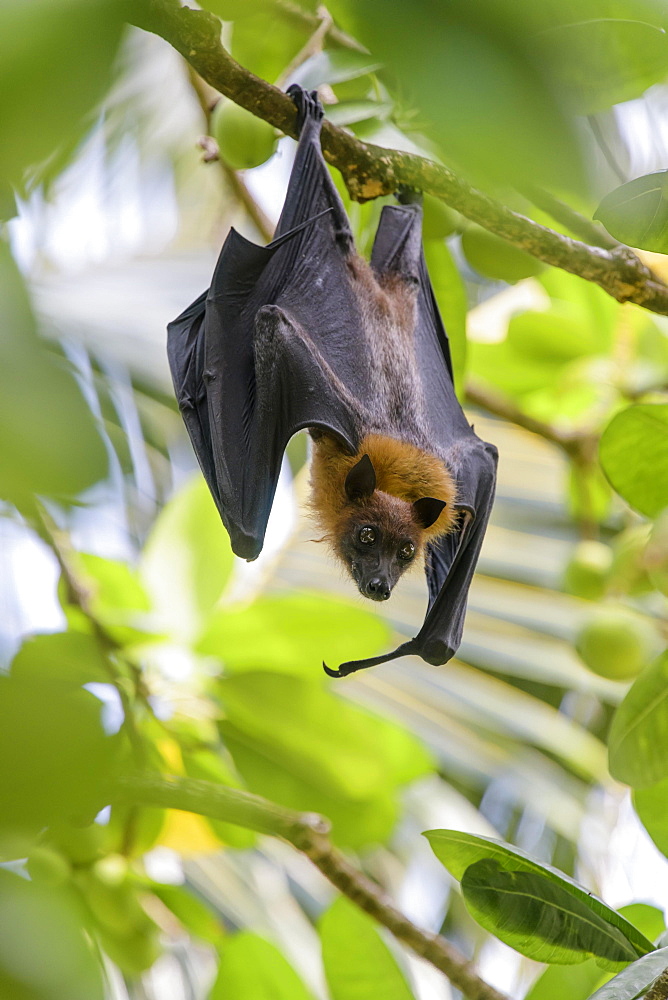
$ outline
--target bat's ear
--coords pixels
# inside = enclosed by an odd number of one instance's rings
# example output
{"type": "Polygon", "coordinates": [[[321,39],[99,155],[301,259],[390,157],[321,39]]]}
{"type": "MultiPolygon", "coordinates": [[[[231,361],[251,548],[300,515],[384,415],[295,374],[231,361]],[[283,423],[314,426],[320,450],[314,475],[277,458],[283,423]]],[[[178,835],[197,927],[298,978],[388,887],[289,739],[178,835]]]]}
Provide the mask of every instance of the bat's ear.
{"type": "Polygon", "coordinates": [[[370,458],[365,454],[350,470],[345,481],[345,491],[349,500],[357,500],[366,498],[372,495],[376,487],[376,476],[374,468],[370,458]]]}
{"type": "Polygon", "coordinates": [[[412,504],[413,516],[416,522],[424,529],[431,527],[439,517],[446,505],[445,501],[429,497],[424,497],[419,499],[412,504]]]}

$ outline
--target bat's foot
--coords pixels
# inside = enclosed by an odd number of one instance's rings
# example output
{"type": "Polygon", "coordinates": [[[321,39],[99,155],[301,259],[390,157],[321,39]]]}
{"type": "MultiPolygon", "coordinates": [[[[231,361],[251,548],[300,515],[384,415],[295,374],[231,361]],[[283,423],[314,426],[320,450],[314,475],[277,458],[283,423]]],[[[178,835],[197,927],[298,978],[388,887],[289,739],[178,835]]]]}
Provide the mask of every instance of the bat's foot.
{"type": "Polygon", "coordinates": [[[422,204],[423,196],[421,191],[403,185],[396,189],[395,195],[399,203],[403,205],[418,204],[422,204]]]}
{"type": "Polygon", "coordinates": [[[316,91],[307,92],[297,84],[292,84],[287,89],[286,94],[291,97],[297,108],[298,118],[298,127],[300,134],[306,121],[309,120],[319,122],[323,119],[324,111],[316,91]]]}
{"type": "Polygon", "coordinates": [[[333,678],[339,678],[347,676],[340,669],[334,670],[328,667],[326,663],[323,660],[323,669],[327,675],[333,678]]]}

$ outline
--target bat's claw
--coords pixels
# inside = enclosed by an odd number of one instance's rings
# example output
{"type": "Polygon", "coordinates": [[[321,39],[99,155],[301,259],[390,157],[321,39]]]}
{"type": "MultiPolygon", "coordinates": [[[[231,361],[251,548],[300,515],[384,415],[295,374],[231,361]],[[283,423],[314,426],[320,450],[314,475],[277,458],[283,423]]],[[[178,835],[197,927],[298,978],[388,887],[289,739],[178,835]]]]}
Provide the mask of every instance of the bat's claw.
{"type": "Polygon", "coordinates": [[[333,678],[340,678],[346,676],[346,674],[341,672],[339,669],[335,670],[329,668],[323,660],[323,669],[327,675],[333,678]]]}

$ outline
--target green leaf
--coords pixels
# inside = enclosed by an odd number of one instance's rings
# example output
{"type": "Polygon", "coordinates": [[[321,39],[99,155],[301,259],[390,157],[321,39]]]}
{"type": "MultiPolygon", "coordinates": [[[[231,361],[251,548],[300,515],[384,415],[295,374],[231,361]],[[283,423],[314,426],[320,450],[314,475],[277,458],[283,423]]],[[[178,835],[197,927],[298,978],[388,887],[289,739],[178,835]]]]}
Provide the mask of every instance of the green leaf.
{"type": "Polygon", "coordinates": [[[239,608],[223,608],[213,614],[197,647],[198,652],[214,655],[223,661],[227,672],[236,673],[261,669],[296,674],[320,684],[323,680],[322,661],[336,665],[345,661],[374,655],[388,642],[388,630],[383,620],[348,600],[328,595],[304,593],[256,599],[250,606],[239,608]]]}
{"type": "Polygon", "coordinates": [[[181,886],[153,883],[150,889],[177,918],[183,926],[191,935],[216,946],[220,946],[221,938],[226,934],[222,923],[211,909],[197,898],[187,886],[181,886]]]}
{"type": "Polygon", "coordinates": [[[648,833],[659,850],[668,858],[668,776],[655,784],[648,787],[635,789],[633,793],[634,806],[641,821],[648,833]]]}
{"type": "Polygon", "coordinates": [[[255,672],[222,679],[216,686],[225,710],[225,719],[253,739],[255,745],[265,747],[275,762],[344,796],[360,800],[372,795],[380,788],[391,788],[408,782],[430,770],[430,758],[420,743],[402,728],[351,704],[331,693],[293,676],[255,672]]]}
{"type": "Polygon", "coordinates": [[[108,459],[96,422],[67,364],[50,352],[38,337],[26,290],[6,244],[0,240],[0,300],[3,304],[3,331],[0,340],[0,497],[22,506],[36,493],[69,500],[107,474],[108,459]]]}
{"type": "MultiPolygon", "coordinates": [[[[554,954],[562,954],[555,961],[564,964],[583,961],[591,955],[604,967],[615,967],[616,963],[626,961],[652,950],[652,944],[627,920],[562,872],[537,862],[516,847],[491,839],[449,830],[434,830],[424,833],[438,858],[456,879],[461,881],[469,868],[481,862],[494,862],[495,869],[488,874],[502,879],[504,873],[535,876],[538,880],[532,884],[546,913],[557,913],[555,918],[568,895],[578,927],[586,910],[591,914],[591,938],[579,943],[567,936],[566,947],[559,952],[556,942],[554,954]],[[548,889],[548,885],[560,891],[555,897],[548,889]]],[[[504,936],[503,924],[494,927],[494,933],[520,950],[517,941],[522,939],[520,931],[521,912],[517,917],[517,928],[508,932],[516,939],[511,942],[504,936]]],[[[545,933],[550,932],[548,919],[545,933]]]]}
{"type": "Polygon", "coordinates": [[[11,675],[16,680],[37,685],[57,682],[65,687],[80,688],[89,682],[109,683],[110,679],[104,655],[97,641],[92,636],[76,632],[59,633],[35,635],[26,639],[12,662],[11,675]]]}
{"type": "Polygon", "coordinates": [[[269,82],[275,82],[305,45],[312,31],[310,24],[293,17],[280,8],[266,2],[253,4],[249,12],[235,21],[232,34],[231,54],[244,67],[269,82]]]}
{"type": "Polygon", "coordinates": [[[7,1000],[102,1000],[105,995],[100,964],[96,961],[84,936],[80,913],[71,895],[64,889],[37,885],[7,871],[0,870],[0,996],[7,1000]]]}
{"type": "Polygon", "coordinates": [[[632,963],[594,993],[590,1000],[634,1000],[644,994],[652,983],[668,966],[668,947],[653,952],[638,959],[632,963]]]}
{"type": "Polygon", "coordinates": [[[363,800],[351,798],[313,778],[292,772],[274,761],[265,747],[254,744],[246,735],[223,722],[221,728],[228,749],[248,788],[256,793],[295,810],[316,812],[327,817],[332,823],[332,840],[341,847],[359,851],[371,844],[385,843],[393,833],[400,816],[398,797],[393,791],[382,788],[363,800]]]}
{"type": "Polygon", "coordinates": [[[615,490],[634,508],[649,517],[656,517],[666,505],[668,494],[668,404],[641,404],[628,407],[615,416],[604,431],[600,441],[599,452],[600,461],[606,476],[615,490]]]}
{"type": "Polygon", "coordinates": [[[346,126],[374,118],[382,119],[387,117],[393,108],[392,102],[379,102],[371,100],[351,100],[349,101],[342,101],[335,105],[328,105],[325,110],[326,118],[336,126],[346,126]]]}
{"type": "Polygon", "coordinates": [[[544,270],[545,265],[534,256],[520,249],[510,242],[480,226],[472,224],[465,229],[461,239],[461,248],[469,264],[476,272],[491,279],[514,283],[525,278],[535,276],[544,270]]]}
{"type": "Polygon", "coordinates": [[[225,588],[233,566],[233,556],[229,540],[204,480],[199,476],[176,494],[163,509],[154,524],[141,558],[140,576],[154,604],[158,626],[177,639],[190,642],[198,636],[225,588]]]}
{"type": "Polygon", "coordinates": [[[618,912],[628,920],[648,939],[655,942],[665,930],[665,918],[662,910],[650,904],[640,902],[628,904],[618,908],[618,912]]]}
{"type": "Polygon", "coordinates": [[[501,4],[493,2],[434,4],[427,0],[416,0],[409,4],[396,0],[386,0],[381,18],[375,0],[335,0],[329,7],[342,27],[363,43],[388,69],[387,82],[398,96],[408,95],[419,114],[420,130],[437,142],[446,162],[456,162],[464,174],[521,186],[524,181],[562,188],[577,185],[580,173],[579,152],[574,129],[563,113],[563,100],[542,59],[536,57],[537,44],[531,26],[532,5],[527,3],[501,4]]]}
{"type": "MultiPolygon", "coordinates": [[[[33,0],[28,4],[18,0],[5,0],[0,8],[0,173],[19,181],[25,168],[52,155],[62,144],[70,145],[82,136],[82,118],[93,110],[111,82],[113,62],[123,27],[122,7],[116,0],[33,0]]],[[[24,391],[30,382],[23,382],[24,391]]]]}
{"type": "Polygon", "coordinates": [[[637,98],[650,86],[664,80],[668,61],[668,36],[660,27],[641,21],[610,17],[584,20],[551,28],[542,37],[549,42],[548,51],[549,65],[558,83],[567,93],[576,112],[580,114],[592,114],[604,110],[617,103],[637,98]]]}
{"type": "Polygon", "coordinates": [[[654,785],[668,775],[668,651],[642,671],[631,687],[614,715],[608,739],[610,771],[613,777],[634,787],[644,787],[654,785]]]}
{"type": "Polygon", "coordinates": [[[475,862],[466,869],[461,878],[462,892],[469,911],[480,924],[507,944],[529,958],[554,964],[575,964],[591,956],[604,967],[633,960],[637,953],[623,933],[572,893],[570,886],[562,885],[540,873],[507,869],[494,857],[475,862]]]}
{"type": "Polygon", "coordinates": [[[638,177],[616,188],[603,198],[594,214],[594,218],[601,222],[613,237],[630,246],[659,253],[668,253],[668,171],[662,170],[638,177]]]}
{"type": "Polygon", "coordinates": [[[462,394],[467,351],[466,327],[468,304],[466,290],[458,269],[445,241],[441,240],[424,240],[424,253],[437,302],[449,340],[454,376],[454,383],[458,393],[462,394]]]}
{"type": "Polygon", "coordinates": [[[0,825],[17,829],[37,829],[58,819],[75,819],[89,822],[108,801],[108,782],[118,758],[119,737],[107,736],[102,723],[102,703],[89,691],[72,688],[72,677],[62,683],[33,675],[24,679],[0,675],[0,760],[4,761],[0,774],[0,825]]]}
{"type": "Polygon", "coordinates": [[[373,920],[345,898],[341,896],[324,914],[319,923],[319,930],[322,943],[322,954],[326,977],[332,1000],[412,1000],[413,994],[394,956],[383,941],[373,920]]]}
{"type": "Polygon", "coordinates": [[[222,947],[217,977],[207,1000],[230,1000],[236,998],[247,1000],[312,1000],[312,996],[285,957],[274,945],[254,933],[242,932],[227,939],[222,947]]]}
{"type": "Polygon", "coordinates": [[[595,987],[599,985],[606,975],[592,958],[579,964],[566,966],[550,965],[535,982],[523,1000],[587,1000],[595,987]]]}
{"type": "MultiPolygon", "coordinates": [[[[388,836],[396,817],[395,797],[400,787],[431,770],[431,760],[423,746],[410,734],[398,726],[350,704],[320,686],[293,676],[272,673],[248,672],[218,681],[217,687],[224,710],[221,732],[238,768],[251,790],[297,809],[321,811],[329,798],[353,824],[367,817],[367,811],[374,822],[373,831],[381,840],[388,836]],[[379,817],[376,823],[372,809],[378,809],[379,817]]],[[[364,842],[366,831],[361,830],[356,843],[364,842]]]]}
{"type": "Polygon", "coordinates": [[[378,70],[381,66],[380,62],[368,54],[347,48],[325,49],[311,57],[300,68],[294,79],[306,90],[316,89],[324,84],[332,85],[357,78],[378,70]]]}

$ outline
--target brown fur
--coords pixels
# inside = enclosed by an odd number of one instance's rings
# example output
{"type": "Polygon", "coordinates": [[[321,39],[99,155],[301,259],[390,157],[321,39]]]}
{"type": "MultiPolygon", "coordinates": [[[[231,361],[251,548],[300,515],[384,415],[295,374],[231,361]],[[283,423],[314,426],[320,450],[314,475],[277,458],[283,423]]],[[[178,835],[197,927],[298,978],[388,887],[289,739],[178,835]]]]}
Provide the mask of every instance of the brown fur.
{"type": "Polygon", "coordinates": [[[411,537],[419,550],[429,541],[454,529],[456,515],[454,507],[456,489],[452,476],[440,459],[410,443],[375,434],[366,435],[356,455],[346,454],[332,437],[324,434],[314,441],[314,452],[311,470],[311,494],[309,506],[319,528],[336,552],[338,542],[352,521],[359,523],[375,523],[411,537]],[[376,475],[376,490],[367,500],[349,501],[344,486],[347,474],[365,453],[370,456],[376,475]],[[429,529],[423,529],[414,521],[411,504],[422,496],[445,500],[447,505],[435,523],[429,529]]]}

